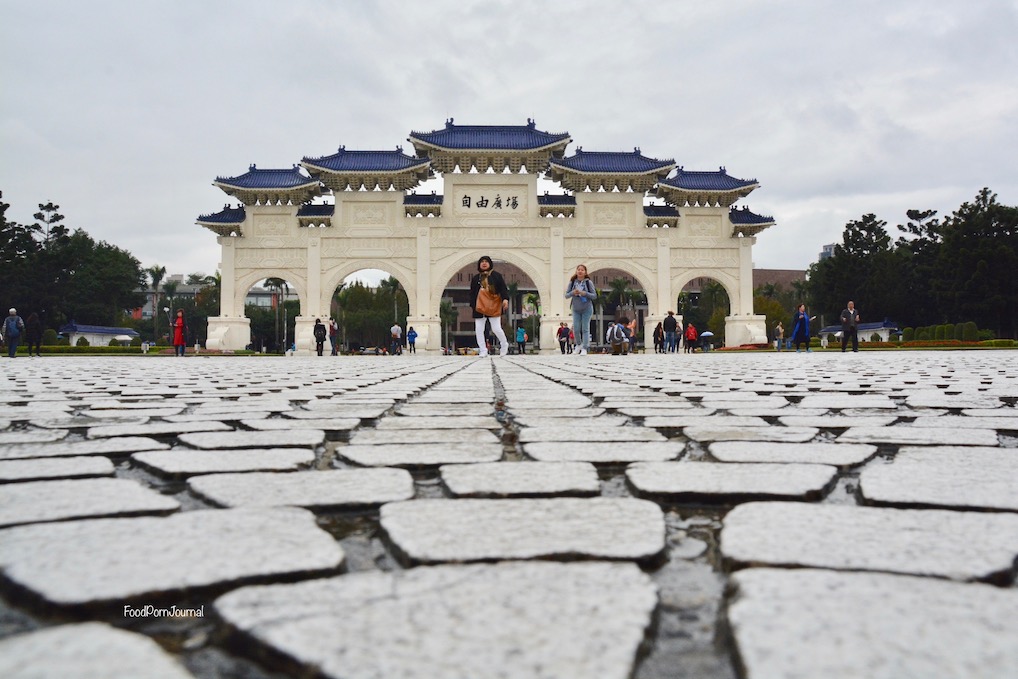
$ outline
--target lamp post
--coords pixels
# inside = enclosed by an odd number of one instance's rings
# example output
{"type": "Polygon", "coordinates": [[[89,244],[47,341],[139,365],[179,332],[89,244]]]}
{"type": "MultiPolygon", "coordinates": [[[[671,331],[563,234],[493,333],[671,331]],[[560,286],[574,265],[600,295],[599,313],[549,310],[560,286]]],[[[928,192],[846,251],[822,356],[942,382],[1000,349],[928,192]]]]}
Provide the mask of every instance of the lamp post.
{"type": "Polygon", "coordinates": [[[170,307],[164,307],[163,310],[167,316],[168,322],[168,340],[172,343],[172,339],[171,332],[172,334],[173,325],[172,318],[170,312],[170,307]]]}

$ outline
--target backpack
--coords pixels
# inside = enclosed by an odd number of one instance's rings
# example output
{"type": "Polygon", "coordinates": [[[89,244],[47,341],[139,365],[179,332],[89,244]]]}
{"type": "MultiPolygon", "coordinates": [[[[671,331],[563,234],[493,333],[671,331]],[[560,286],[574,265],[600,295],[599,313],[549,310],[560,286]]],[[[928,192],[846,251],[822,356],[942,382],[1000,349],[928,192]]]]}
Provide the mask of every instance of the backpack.
{"type": "Polygon", "coordinates": [[[19,337],[24,326],[24,324],[20,317],[16,316],[8,316],[5,322],[5,333],[8,337],[13,338],[19,337]]]}
{"type": "Polygon", "coordinates": [[[608,338],[611,343],[619,343],[625,341],[626,335],[619,324],[615,324],[609,329],[608,338]]]}

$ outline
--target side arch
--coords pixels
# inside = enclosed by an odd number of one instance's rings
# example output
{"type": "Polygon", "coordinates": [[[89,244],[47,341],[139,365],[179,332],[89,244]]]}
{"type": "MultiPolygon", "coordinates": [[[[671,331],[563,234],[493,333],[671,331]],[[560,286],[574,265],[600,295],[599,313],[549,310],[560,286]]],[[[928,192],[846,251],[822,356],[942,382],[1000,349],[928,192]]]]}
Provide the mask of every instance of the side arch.
{"type": "Polygon", "coordinates": [[[322,289],[321,308],[328,311],[334,291],[346,277],[361,270],[368,269],[375,269],[383,271],[396,279],[406,292],[409,304],[408,309],[409,316],[417,316],[417,302],[416,271],[395,264],[391,261],[376,259],[345,260],[342,264],[323,271],[321,279],[322,283],[322,289]]]}
{"type": "Polygon", "coordinates": [[[303,313],[309,308],[307,294],[307,282],[305,277],[297,275],[291,270],[262,269],[248,273],[235,279],[235,308],[243,310],[245,306],[244,302],[251,287],[258,282],[270,278],[280,278],[287,281],[296,292],[303,313]]]}
{"type": "MultiPolygon", "coordinates": [[[[654,308],[657,298],[657,286],[655,282],[656,272],[631,260],[625,260],[614,258],[591,258],[576,264],[587,264],[588,274],[604,269],[611,268],[620,270],[633,276],[642,288],[647,298],[648,308],[648,314],[653,315],[658,312],[654,308]]],[[[566,277],[567,281],[573,273],[569,272],[566,277]]]]}
{"type": "Polygon", "coordinates": [[[730,308],[729,313],[739,308],[740,297],[739,292],[739,278],[722,270],[716,269],[693,269],[682,272],[679,276],[672,278],[672,283],[670,299],[670,303],[674,304],[680,295],[683,288],[692,280],[698,278],[709,278],[718,282],[724,289],[729,298],[730,308]]]}

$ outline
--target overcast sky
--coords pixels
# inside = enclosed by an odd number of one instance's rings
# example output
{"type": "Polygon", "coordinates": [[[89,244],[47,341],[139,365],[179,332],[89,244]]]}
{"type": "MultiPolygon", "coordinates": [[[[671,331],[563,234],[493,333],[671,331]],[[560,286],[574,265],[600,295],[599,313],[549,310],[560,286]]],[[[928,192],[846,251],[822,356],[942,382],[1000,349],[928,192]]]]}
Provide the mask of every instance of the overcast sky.
{"type": "Polygon", "coordinates": [[[542,130],[572,134],[569,151],[641,151],[696,171],[726,168],[735,178],[756,178],[762,186],[739,203],[778,222],[760,235],[753,252],[756,267],[802,269],[815,260],[822,244],[839,241],[846,222],[872,211],[894,228],[912,207],[949,213],[987,186],[1006,204],[1018,204],[1018,0],[781,1],[447,0],[380,2],[345,0],[0,0],[0,187],[10,220],[29,224],[39,203],[56,202],[69,225],[132,252],[145,267],[161,264],[171,273],[214,272],[220,259],[215,234],[194,224],[197,217],[235,201],[210,184],[216,177],[243,174],[252,162],[262,168],[285,167],[338,149],[413,149],[406,139],[412,130],[431,131],[453,116],[457,124],[523,124],[532,116],[542,130]]]}

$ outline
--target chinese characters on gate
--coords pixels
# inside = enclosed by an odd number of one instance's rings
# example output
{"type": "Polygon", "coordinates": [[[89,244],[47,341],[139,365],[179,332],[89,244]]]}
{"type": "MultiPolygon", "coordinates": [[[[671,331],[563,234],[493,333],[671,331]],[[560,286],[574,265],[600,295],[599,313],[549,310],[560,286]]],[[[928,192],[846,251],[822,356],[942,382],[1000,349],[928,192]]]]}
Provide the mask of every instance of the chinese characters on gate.
{"type": "Polygon", "coordinates": [[[514,211],[518,209],[519,205],[518,196],[514,195],[505,197],[504,201],[500,194],[496,193],[494,197],[489,199],[486,195],[482,194],[475,198],[471,195],[463,195],[461,201],[462,207],[468,209],[472,208],[499,210],[507,210],[514,211]]]}

